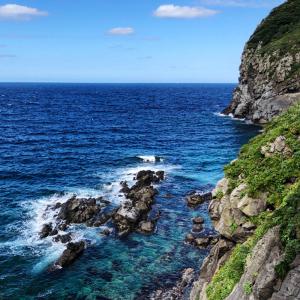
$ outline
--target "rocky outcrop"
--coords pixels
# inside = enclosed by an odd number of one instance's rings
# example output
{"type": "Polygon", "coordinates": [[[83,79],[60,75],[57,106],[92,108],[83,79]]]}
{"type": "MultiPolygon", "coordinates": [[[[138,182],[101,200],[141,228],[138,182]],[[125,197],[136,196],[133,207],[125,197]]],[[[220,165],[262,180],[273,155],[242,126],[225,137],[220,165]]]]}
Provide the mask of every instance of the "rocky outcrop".
{"type": "Polygon", "coordinates": [[[277,154],[278,155],[283,155],[284,157],[288,157],[292,156],[293,152],[286,142],[286,138],[283,136],[278,136],[275,140],[275,141],[266,145],[261,148],[261,154],[265,156],[266,157],[270,157],[277,154]]]}
{"type": "Polygon", "coordinates": [[[271,300],[299,300],[300,298],[300,255],[298,255],[295,259],[293,263],[291,265],[291,269],[284,280],[281,284],[278,291],[272,294],[271,300]]]}
{"type": "Polygon", "coordinates": [[[70,242],[71,243],[67,244],[67,248],[65,249],[63,253],[54,265],[61,268],[68,266],[74,262],[83,252],[85,247],[85,243],[82,241],[78,242],[74,242],[76,243],[70,242]]]}
{"type": "Polygon", "coordinates": [[[214,195],[221,194],[221,198],[214,198],[209,205],[209,212],[215,228],[221,235],[236,242],[243,242],[252,234],[255,227],[251,222],[248,217],[257,215],[266,208],[266,196],[263,194],[255,200],[246,194],[247,187],[246,183],[242,183],[230,193],[228,193],[228,180],[223,178],[217,185],[213,193],[214,195]]]}
{"type": "Polygon", "coordinates": [[[279,7],[272,11],[270,15],[260,24],[246,45],[242,57],[240,72],[239,84],[234,93],[232,102],[224,111],[225,114],[231,114],[236,117],[243,118],[259,123],[264,123],[268,122],[275,116],[286,110],[290,106],[295,103],[300,101],[300,52],[299,33],[300,15],[299,2],[294,0],[289,0],[279,7]]]}
{"type": "Polygon", "coordinates": [[[278,277],[275,271],[275,267],[283,258],[283,252],[279,233],[280,227],[277,227],[270,229],[257,244],[254,248],[250,256],[248,257],[244,272],[239,282],[235,287],[231,294],[225,300],[253,300],[270,299],[274,291],[278,277]]]}
{"type": "Polygon", "coordinates": [[[192,193],[186,197],[186,199],[188,206],[194,208],[202,204],[207,201],[209,201],[212,199],[212,195],[211,192],[202,193],[194,192],[192,193]]]}
{"type": "Polygon", "coordinates": [[[224,239],[220,239],[213,247],[210,251],[209,255],[205,259],[202,265],[199,278],[193,283],[192,289],[190,293],[190,300],[207,300],[206,293],[206,288],[209,283],[214,275],[225,262],[229,258],[231,251],[235,244],[231,241],[224,239]]]}
{"type": "Polygon", "coordinates": [[[139,172],[136,176],[137,182],[130,189],[124,182],[122,190],[126,196],[127,200],[123,202],[112,218],[113,222],[117,228],[118,234],[121,238],[127,235],[131,232],[136,230],[142,233],[150,233],[154,230],[155,224],[155,220],[148,220],[148,215],[154,202],[155,195],[157,194],[157,190],[151,185],[157,183],[164,179],[164,172],[162,171],[155,172],[150,170],[144,170],[139,172]]]}
{"type": "Polygon", "coordinates": [[[150,234],[154,232],[157,220],[161,216],[159,211],[150,219],[148,217],[155,199],[155,195],[159,192],[152,186],[161,182],[165,177],[164,171],[160,171],[142,170],[135,175],[135,184],[130,188],[126,182],[120,182],[121,189],[120,194],[124,194],[125,198],[118,207],[114,206],[111,202],[106,200],[101,197],[97,198],[80,198],[75,195],[63,203],[58,202],[48,206],[43,214],[52,216],[54,221],[43,225],[39,234],[40,239],[45,239],[51,236],[53,242],[65,244],[68,243],[64,252],[54,265],[53,269],[62,268],[70,264],[81,255],[85,247],[85,241],[76,242],[71,239],[77,234],[72,234],[71,230],[76,230],[75,224],[82,224],[89,227],[100,227],[106,224],[106,228],[101,228],[100,235],[104,236],[108,236],[115,232],[119,237],[123,237],[134,231],[143,234],[150,234]]]}

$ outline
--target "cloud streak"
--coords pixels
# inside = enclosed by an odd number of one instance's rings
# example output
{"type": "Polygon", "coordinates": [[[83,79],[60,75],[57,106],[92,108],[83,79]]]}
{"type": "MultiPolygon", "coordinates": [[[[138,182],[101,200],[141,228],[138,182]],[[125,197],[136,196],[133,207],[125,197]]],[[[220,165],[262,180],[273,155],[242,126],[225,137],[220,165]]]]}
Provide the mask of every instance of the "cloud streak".
{"type": "Polygon", "coordinates": [[[131,27],[118,27],[110,29],[107,33],[110,35],[115,35],[124,36],[133,34],[136,31],[131,27]]]}
{"type": "Polygon", "coordinates": [[[3,58],[15,58],[16,56],[17,55],[9,54],[0,54],[0,59],[3,58]]]}
{"type": "Polygon", "coordinates": [[[199,7],[183,6],[179,6],[171,4],[165,4],[167,5],[162,5],[157,8],[154,12],[154,16],[158,17],[159,18],[172,18],[185,19],[200,18],[212,16],[219,13],[215,10],[199,7]]]}
{"type": "Polygon", "coordinates": [[[1,6],[0,7],[0,20],[29,20],[33,18],[33,17],[46,16],[49,14],[45,11],[41,11],[36,8],[14,4],[6,4],[1,6]]]}

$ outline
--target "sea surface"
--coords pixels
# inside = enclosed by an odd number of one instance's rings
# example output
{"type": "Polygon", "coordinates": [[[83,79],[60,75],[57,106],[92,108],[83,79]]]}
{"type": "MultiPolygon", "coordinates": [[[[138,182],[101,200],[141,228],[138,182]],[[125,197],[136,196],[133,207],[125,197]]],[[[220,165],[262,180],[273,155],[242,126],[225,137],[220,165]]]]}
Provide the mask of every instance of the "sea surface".
{"type": "Polygon", "coordinates": [[[103,299],[122,300],[145,299],[153,290],[174,284],[184,268],[190,267],[198,269],[207,253],[205,250],[198,250],[184,243],[185,235],[192,229],[192,216],[201,216],[205,218],[205,232],[212,232],[211,223],[207,214],[207,203],[194,210],[187,208],[185,197],[189,192],[209,190],[223,175],[223,166],[235,158],[240,147],[258,132],[259,128],[218,114],[230,101],[235,84],[0,84],[0,299],[103,299]],[[123,200],[119,195],[120,181],[132,178],[137,171],[143,169],[162,170],[166,171],[166,180],[158,186],[159,194],[154,208],[160,210],[161,214],[155,233],[149,236],[135,233],[121,240],[115,236],[104,237],[99,234],[101,228],[88,228],[82,225],[76,228],[77,239],[83,239],[89,244],[83,255],[70,267],[54,272],[49,272],[49,268],[64,250],[64,245],[53,243],[51,237],[40,240],[38,234],[43,224],[52,219],[43,213],[48,204],[66,200],[74,194],[84,197],[103,196],[117,205],[123,200]],[[154,156],[160,157],[157,162],[154,156]]]}

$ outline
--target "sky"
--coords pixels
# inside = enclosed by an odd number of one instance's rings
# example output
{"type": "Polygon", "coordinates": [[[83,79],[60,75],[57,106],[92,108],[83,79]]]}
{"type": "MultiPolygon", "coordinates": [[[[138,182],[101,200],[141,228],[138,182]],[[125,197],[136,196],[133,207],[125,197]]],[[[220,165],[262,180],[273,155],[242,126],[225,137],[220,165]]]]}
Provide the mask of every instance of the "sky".
{"type": "Polygon", "coordinates": [[[234,83],[238,81],[240,58],[245,43],[263,18],[275,7],[283,2],[282,0],[149,0],[29,0],[8,2],[0,0],[0,82],[53,82],[142,83],[164,82],[187,83],[234,83]]]}

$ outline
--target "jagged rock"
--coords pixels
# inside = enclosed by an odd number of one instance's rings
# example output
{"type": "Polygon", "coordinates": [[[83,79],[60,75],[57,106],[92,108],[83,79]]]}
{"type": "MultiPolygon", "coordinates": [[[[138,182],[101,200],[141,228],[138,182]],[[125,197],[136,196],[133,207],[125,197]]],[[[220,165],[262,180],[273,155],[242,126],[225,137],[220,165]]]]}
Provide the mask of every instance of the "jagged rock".
{"type": "Polygon", "coordinates": [[[266,194],[261,194],[259,198],[252,198],[247,195],[244,196],[240,201],[237,206],[244,214],[250,217],[255,216],[266,210],[267,204],[267,200],[266,202],[267,196],[266,194]]]}
{"type": "Polygon", "coordinates": [[[49,224],[44,224],[41,231],[39,235],[41,239],[45,238],[50,235],[51,235],[52,229],[52,225],[51,223],[49,224]]]}
{"type": "Polygon", "coordinates": [[[272,296],[277,279],[277,276],[275,271],[275,267],[283,258],[283,251],[280,239],[280,227],[278,226],[269,230],[255,246],[250,256],[248,256],[244,272],[240,280],[226,300],[255,300],[268,299],[272,296]],[[250,291],[245,292],[245,286],[249,287],[250,291]]]}
{"type": "Polygon", "coordinates": [[[87,222],[87,225],[97,227],[99,227],[103,225],[109,221],[112,217],[114,215],[115,211],[113,211],[109,213],[101,213],[95,216],[94,218],[87,222]]]}
{"type": "MultiPolygon", "coordinates": [[[[247,217],[244,213],[239,207],[243,203],[241,200],[246,197],[246,193],[247,185],[243,183],[236,187],[229,195],[225,193],[221,199],[213,199],[209,206],[209,212],[215,228],[219,233],[225,237],[234,241],[242,242],[246,240],[248,236],[252,234],[254,227],[249,225],[247,217]],[[248,225],[244,226],[245,222],[248,225]]],[[[263,208],[259,201],[260,206],[251,203],[246,202],[246,199],[250,199],[248,196],[245,200],[245,206],[242,207],[242,209],[246,208],[245,210],[246,214],[249,210],[253,214],[254,208],[259,209],[263,208]]]]}
{"type": "Polygon", "coordinates": [[[96,199],[90,198],[92,199],[81,199],[74,196],[64,203],[61,207],[58,215],[58,219],[64,220],[67,224],[74,223],[84,223],[91,219],[92,218],[97,214],[99,213],[101,209],[99,205],[96,203],[96,199]]]}
{"type": "Polygon", "coordinates": [[[270,143],[264,146],[262,146],[261,151],[262,155],[263,155],[266,157],[270,157],[276,154],[280,154],[286,157],[290,157],[293,153],[293,152],[290,148],[286,143],[286,138],[283,136],[278,136],[273,143],[270,143]]]}
{"type": "Polygon", "coordinates": [[[141,221],[139,224],[138,231],[142,233],[152,233],[154,231],[155,227],[155,223],[152,221],[141,221]]]}
{"type": "Polygon", "coordinates": [[[71,233],[67,233],[69,234],[59,235],[56,236],[52,239],[56,242],[66,243],[70,242],[72,238],[71,233]]]}
{"type": "Polygon", "coordinates": [[[158,192],[151,184],[159,182],[164,176],[164,171],[159,171],[155,172],[150,170],[142,170],[137,173],[136,178],[137,182],[130,188],[127,189],[127,184],[123,183],[123,186],[127,192],[126,194],[127,201],[123,202],[113,215],[112,220],[117,228],[118,234],[121,237],[125,236],[132,231],[138,230],[139,232],[146,233],[152,232],[153,230],[154,221],[151,221],[151,224],[147,222],[147,215],[150,211],[153,204],[155,196],[158,192]]]}
{"type": "Polygon", "coordinates": [[[216,186],[213,190],[212,193],[212,197],[215,198],[216,198],[217,195],[220,191],[224,196],[227,193],[229,184],[229,180],[225,177],[223,178],[218,182],[216,186]]]}
{"type": "Polygon", "coordinates": [[[291,270],[288,273],[281,285],[279,291],[276,292],[272,294],[271,300],[299,300],[300,298],[300,255],[298,255],[294,261],[291,266],[291,270]]]}
{"type": "Polygon", "coordinates": [[[62,268],[67,266],[73,263],[83,252],[85,248],[85,243],[82,241],[78,241],[80,242],[71,242],[68,244],[66,249],[61,256],[57,261],[55,264],[55,266],[62,267],[62,268]]]}
{"type": "Polygon", "coordinates": [[[212,198],[212,194],[211,192],[207,193],[201,194],[195,192],[195,193],[192,194],[187,196],[186,198],[187,202],[190,207],[194,207],[199,205],[207,201],[210,201],[212,198]]]}
{"type": "Polygon", "coordinates": [[[230,255],[231,251],[235,244],[229,240],[220,239],[212,248],[208,256],[204,260],[200,271],[200,275],[198,279],[194,281],[192,289],[190,293],[190,300],[203,300],[207,299],[205,290],[208,284],[211,280],[213,276],[226,261],[230,255]]]}

